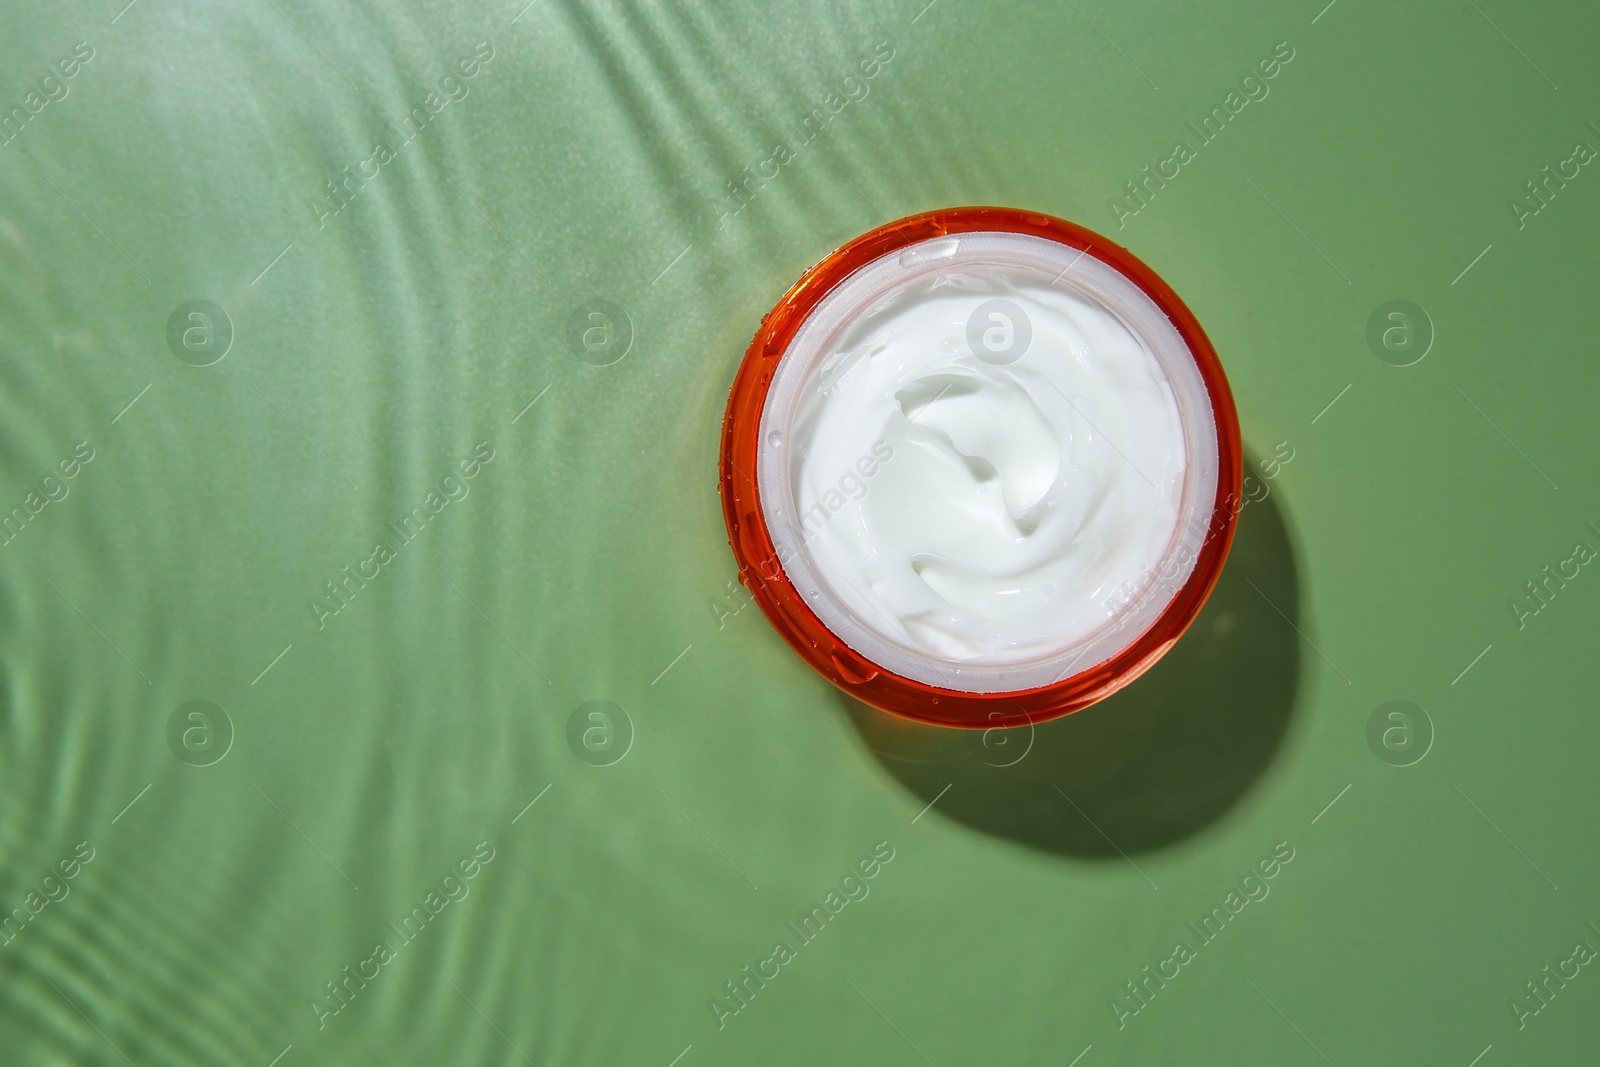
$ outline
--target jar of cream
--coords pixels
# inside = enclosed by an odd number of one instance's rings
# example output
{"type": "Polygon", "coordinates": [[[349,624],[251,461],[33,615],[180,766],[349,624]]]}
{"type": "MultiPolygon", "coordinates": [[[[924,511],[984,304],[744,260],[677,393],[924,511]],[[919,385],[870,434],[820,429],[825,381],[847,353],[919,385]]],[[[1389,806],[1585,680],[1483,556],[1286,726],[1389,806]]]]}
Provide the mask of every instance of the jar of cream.
{"type": "Polygon", "coordinates": [[[763,320],[734,381],[724,425],[720,476],[724,512],[741,579],[780,634],[819,673],[861,701],[923,722],[979,728],[1041,722],[1100,700],[1143,673],[1183,633],[1216,583],[1240,507],[1241,451],[1233,399],[1214,351],[1193,315],[1148,266],[1099,234],[1047,216],[992,207],[930,212],[876,229],[840,248],[806,273],[763,320]]]}

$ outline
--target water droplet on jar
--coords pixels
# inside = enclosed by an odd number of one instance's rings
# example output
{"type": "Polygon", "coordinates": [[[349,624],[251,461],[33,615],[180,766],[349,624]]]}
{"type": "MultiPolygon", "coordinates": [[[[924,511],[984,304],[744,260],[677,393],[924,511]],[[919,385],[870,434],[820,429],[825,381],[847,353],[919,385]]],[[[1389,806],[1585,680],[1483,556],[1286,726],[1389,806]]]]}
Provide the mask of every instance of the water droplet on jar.
{"type": "Polygon", "coordinates": [[[855,657],[835,651],[831,657],[835,668],[845,680],[855,684],[864,684],[873,680],[878,674],[877,669],[855,657]]]}
{"type": "Polygon", "coordinates": [[[775,449],[781,446],[782,442],[782,436],[780,432],[774,430],[770,432],[767,437],[768,446],[775,449]]]}

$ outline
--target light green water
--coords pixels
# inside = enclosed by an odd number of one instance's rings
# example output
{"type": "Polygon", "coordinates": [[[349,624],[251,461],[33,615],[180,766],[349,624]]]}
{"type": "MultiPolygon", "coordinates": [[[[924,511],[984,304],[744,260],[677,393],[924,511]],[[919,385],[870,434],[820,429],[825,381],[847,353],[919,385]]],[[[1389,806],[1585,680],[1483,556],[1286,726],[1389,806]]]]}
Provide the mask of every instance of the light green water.
{"type": "Polygon", "coordinates": [[[1593,699],[1600,589],[1573,543],[1600,548],[1592,297],[1600,174],[1575,161],[1520,223],[1510,199],[1599,140],[1594,11],[1570,4],[1107,5],[575,3],[319,6],[293,0],[112,2],[9,11],[1,37],[0,334],[0,739],[0,1059],[9,1064],[409,1064],[1100,1063],[1460,1064],[1585,1063],[1600,1035],[1600,978],[1570,959],[1578,940],[1600,948],[1593,699]],[[1196,311],[1228,368],[1253,460],[1292,453],[1251,508],[1217,597],[1170,659],[1113,701],[1021,738],[917,730],[843,701],[796,659],[736,591],[715,488],[716,440],[728,383],[760,316],[806,267],[855,234],[912,212],[971,202],[1033,207],[1102,230],[1154,266],[1196,311]],[[1368,348],[1368,318],[1398,298],[1422,306],[1434,336],[1422,362],[1368,348]],[[1397,698],[1426,709],[1433,744],[1415,755],[1368,747],[1368,720],[1397,698]],[[1182,140],[1194,156],[1140,205],[1123,191],[1182,140]],[[1188,926],[1258,884],[1266,890],[1209,942],[1188,926]],[[791,928],[832,893],[848,903],[809,941],[791,928]],[[1124,987],[1147,967],[1180,970],[1142,1004],[1124,987]],[[746,968],[773,974],[741,1010],[726,988],[746,968]],[[1580,972],[1536,1001],[1524,987],[1547,966],[1580,972]],[[1191,129],[1216,107],[1227,124],[1209,143],[1191,129]],[[1271,80],[1240,86],[1278,48],[1271,80]]]}

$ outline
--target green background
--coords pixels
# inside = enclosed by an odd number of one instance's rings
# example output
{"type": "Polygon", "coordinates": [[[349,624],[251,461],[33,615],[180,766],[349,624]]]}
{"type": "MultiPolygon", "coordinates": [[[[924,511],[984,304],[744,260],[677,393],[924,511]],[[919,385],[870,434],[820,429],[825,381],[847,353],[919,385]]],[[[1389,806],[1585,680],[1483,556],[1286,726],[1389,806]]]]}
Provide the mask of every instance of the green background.
{"type": "Polygon", "coordinates": [[[0,114],[83,40],[95,55],[0,153],[0,505],[26,515],[0,556],[0,906],[10,915],[82,841],[95,857],[0,950],[0,1059],[20,1064],[507,1064],[990,1063],[1559,1064],[1589,1062],[1600,1034],[1600,975],[1587,966],[1520,1028],[1510,1001],[1583,941],[1600,948],[1594,757],[1600,581],[1585,566],[1521,624],[1509,601],[1583,542],[1600,548],[1593,306],[1600,176],[1588,165],[1520,228],[1510,198],[1600,134],[1594,7],[1465,0],[1222,5],[729,3],[316,5],[297,0],[107,2],[10,11],[0,43],[0,114]],[[1286,443],[1266,501],[1247,507],[1222,586],[1189,635],[1152,674],[1098,708],[1009,737],[919,729],[847,702],[799,661],[737,592],[716,491],[716,441],[726,390],[759,317],[806,267],[855,234],[913,212],[974,202],[1034,208],[1102,230],[1156,268],[1204,323],[1228,370],[1253,462],[1286,443]],[[313,1001],[484,840],[493,861],[321,1029],[313,1001]],[[485,440],[495,458],[331,618],[308,607],[485,440]],[[312,207],[484,40],[494,56],[335,216],[312,207]],[[1437,334],[1421,362],[1395,368],[1367,346],[1368,317],[1396,298],[1419,303],[1437,334]],[[167,345],[167,319],[190,299],[219,304],[235,331],[225,359],[196,368],[167,345]],[[568,318],[597,298],[624,308],[634,337],[625,359],[596,368],[568,345],[568,318]],[[594,767],[568,739],[574,709],[598,699],[622,708],[633,739],[619,763],[594,767]],[[895,856],[809,945],[787,929],[881,841],[895,856]],[[1282,841],[1295,856],[1209,945],[1188,930],[1282,841]],[[1284,40],[1295,55],[1210,145],[1188,131],[1284,40]],[[708,1003],[782,938],[798,955],[721,1030],[708,1003]],[[1120,230],[1110,200],[1182,138],[1197,155],[1120,230]],[[1391,699],[1419,704],[1409,760],[1393,767],[1367,744],[1368,718],[1391,699]],[[893,58],[805,144],[797,129],[883,42],[893,58]],[[1182,939],[1197,953],[1135,1016],[1126,986],[1182,939]],[[95,455],[36,516],[27,499],[81,440],[95,455]],[[783,143],[794,156],[735,213],[728,188],[783,143]],[[190,736],[169,744],[168,720],[191,699],[224,708],[190,736]]]}

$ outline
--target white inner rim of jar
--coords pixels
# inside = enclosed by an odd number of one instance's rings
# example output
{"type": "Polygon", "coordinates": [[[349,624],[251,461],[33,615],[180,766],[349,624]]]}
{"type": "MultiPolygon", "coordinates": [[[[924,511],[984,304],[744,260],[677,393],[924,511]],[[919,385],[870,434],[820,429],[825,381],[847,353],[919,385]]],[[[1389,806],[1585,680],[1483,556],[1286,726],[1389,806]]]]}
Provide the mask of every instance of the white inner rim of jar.
{"type": "Polygon", "coordinates": [[[762,413],[757,477],[763,514],[781,566],[808,606],[837,638],[884,670],[931,686],[971,693],[1017,692],[1049,685],[1096,666],[1129,646],[1157,619],[1190,576],[1206,535],[1215,501],[1219,461],[1216,428],[1209,395],[1191,352],[1171,322],[1139,286],[1099,258],[1064,244],[1024,234],[982,231],[925,240],[879,258],[848,276],[816,305],[777,364],[762,413]],[[808,546],[796,504],[790,448],[796,413],[807,390],[815,392],[819,369],[852,323],[914,287],[974,284],[974,303],[993,293],[982,281],[985,270],[1023,273],[1114,315],[1160,365],[1177,406],[1186,456],[1176,523],[1168,549],[1141,588],[1124,589],[1102,625],[1089,635],[1016,662],[984,663],[938,656],[910,641],[863,605],[860,591],[836,588],[840,575],[826,575],[808,546]]]}

